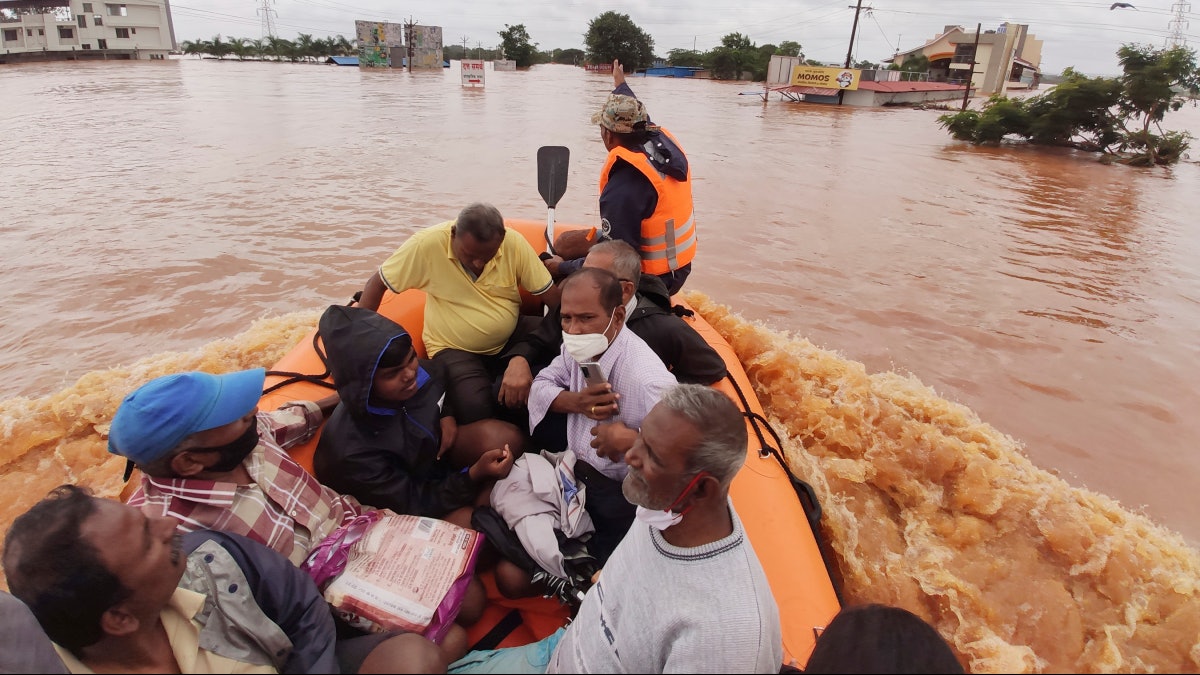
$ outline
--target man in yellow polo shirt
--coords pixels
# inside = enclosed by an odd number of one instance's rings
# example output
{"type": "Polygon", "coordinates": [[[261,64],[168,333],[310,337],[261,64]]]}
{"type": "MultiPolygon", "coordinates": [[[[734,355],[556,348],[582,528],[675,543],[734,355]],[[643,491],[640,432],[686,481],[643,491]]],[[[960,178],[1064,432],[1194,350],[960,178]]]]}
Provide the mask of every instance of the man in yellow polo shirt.
{"type": "Polygon", "coordinates": [[[505,229],[502,214],[491,204],[475,203],[463,209],[456,220],[439,224],[415,234],[399,247],[368,280],[359,299],[359,305],[376,311],[386,289],[397,293],[414,288],[427,292],[422,339],[429,357],[443,365],[447,374],[447,394],[455,406],[457,422],[463,425],[494,416],[498,413],[494,384],[502,373],[503,362],[498,356],[515,337],[519,337],[536,327],[541,318],[520,316],[520,288],[556,307],[558,292],[550,275],[529,242],[517,232],[505,229]]]}

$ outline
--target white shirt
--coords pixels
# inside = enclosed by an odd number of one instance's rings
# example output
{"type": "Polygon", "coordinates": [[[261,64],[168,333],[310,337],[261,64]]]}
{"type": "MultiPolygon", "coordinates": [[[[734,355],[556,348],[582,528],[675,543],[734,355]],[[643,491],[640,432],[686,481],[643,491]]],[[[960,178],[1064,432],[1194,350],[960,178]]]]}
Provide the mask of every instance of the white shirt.
{"type": "MultiPolygon", "coordinates": [[[[639,336],[622,327],[598,361],[614,391],[620,394],[616,419],[633,429],[639,429],[644,417],[657,402],[665,389],[676,384],[677,380],[666,368],[661,360],[639,336]]],[[[578,363],[560,346],[560,354],[533,379],[528,402],[530,428],[535,427],[545,417],[554,399],[563,391],[580,392],[587,386],[578,363]]],[[[567,417],[567,446],[575,455],[610,478],[621,481],[629,469],[623,461],[613,461],[600,457],[591,446],[593,426],[607,422],[598,422],[582,414],[570,413],[567,417]]]]}

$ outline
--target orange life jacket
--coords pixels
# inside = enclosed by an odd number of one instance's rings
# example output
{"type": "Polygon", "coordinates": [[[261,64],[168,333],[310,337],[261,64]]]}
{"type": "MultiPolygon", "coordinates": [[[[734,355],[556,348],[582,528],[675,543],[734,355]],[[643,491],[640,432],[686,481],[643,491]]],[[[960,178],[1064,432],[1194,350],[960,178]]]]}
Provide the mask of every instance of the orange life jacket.
{"type": "MultiPolygon", "coordinates": [[[[630,150],[622,146],[618,146],[610,151],[600,177],[601,193],[608,181],[610,172],[617,159],[626,161],[638,169],[655,187],[658,197],[655,211],[641,223],[639,252],[641,256],[643,273],[658,275],[669,273],[691,262],[696,254],[697,236],[695,227],[689,166],[686,181],[680,181],[666,176],[658,171],[643,152],[630,150]]],[[[666,130],[660,128],[661,132],[676,140],[666,130]]]]}

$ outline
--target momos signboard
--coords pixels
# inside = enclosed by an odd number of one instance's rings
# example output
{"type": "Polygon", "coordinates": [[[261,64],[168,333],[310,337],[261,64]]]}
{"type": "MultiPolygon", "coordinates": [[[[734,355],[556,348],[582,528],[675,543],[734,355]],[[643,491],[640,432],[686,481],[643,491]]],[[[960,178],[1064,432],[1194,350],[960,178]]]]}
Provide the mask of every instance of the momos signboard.
{"type": "Polygon", "coordinates": [[[831,89],[850,90],[857,90],[860,80],[861,70],[856,69],[821,67],[795,65],[792,70],[790,85],[795,86],[807,86],[831,89]]]}

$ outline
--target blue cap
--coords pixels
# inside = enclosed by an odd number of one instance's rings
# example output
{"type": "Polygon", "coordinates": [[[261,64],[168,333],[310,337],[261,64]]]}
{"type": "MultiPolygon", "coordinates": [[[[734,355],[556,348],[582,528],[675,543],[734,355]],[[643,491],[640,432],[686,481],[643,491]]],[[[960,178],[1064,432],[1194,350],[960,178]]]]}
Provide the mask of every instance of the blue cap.
{"type": "Polygon", "coordinates": [[[126,457],[132,462],[142,465],[160,458],[192,434],[230,424],[251,412],[261,398],[266,369],[259,368],[220,375],[197,372],[175,374],[154,379],[128,395],[122,402],[113,419],[109,433],[108,448],[110,453],[126,457]]]}

